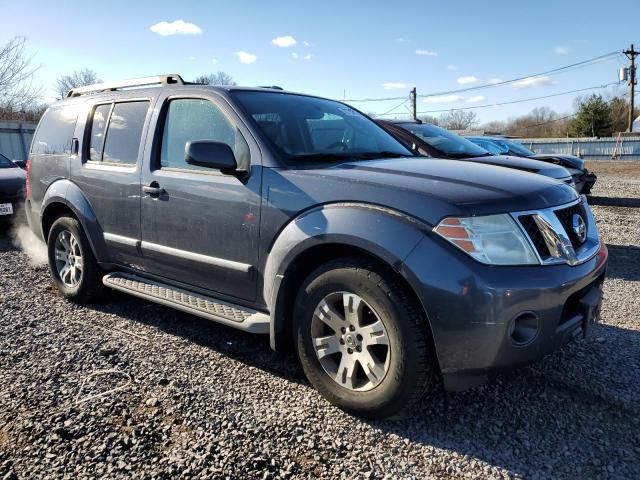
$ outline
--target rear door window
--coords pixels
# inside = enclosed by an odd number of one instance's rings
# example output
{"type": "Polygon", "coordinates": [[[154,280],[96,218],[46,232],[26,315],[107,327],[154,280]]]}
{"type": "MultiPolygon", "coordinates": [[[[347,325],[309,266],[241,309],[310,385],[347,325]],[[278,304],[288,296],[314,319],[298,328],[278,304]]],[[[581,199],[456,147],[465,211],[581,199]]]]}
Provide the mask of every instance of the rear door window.
{"type": "Polygon", "coordinates": [[[142,133],[149,106],[149,101],[132,101],[112,104],[99,105],[95,108],[92,116],[88,156],[89,160],[115,164],[136,165],[141,143],[142,133]]]}
{"type": "Polygon", "coordinates": [[[32,145],[31,153],[42,155],[69,155],[71,152],[71,145],[77,118],[77,110],[76,106],[68,106],[49,109],[44,115],[40,122],[34,139],[32,145]]]}
{"type": "Polygon", "coordinates": [[[140,147],[142,132],[149,105],[148,101],[136,102],[119,103],[115,104],[113,111],[109,120],[103,152],[103,161],[111,163],[136,164],[140,147]]]}

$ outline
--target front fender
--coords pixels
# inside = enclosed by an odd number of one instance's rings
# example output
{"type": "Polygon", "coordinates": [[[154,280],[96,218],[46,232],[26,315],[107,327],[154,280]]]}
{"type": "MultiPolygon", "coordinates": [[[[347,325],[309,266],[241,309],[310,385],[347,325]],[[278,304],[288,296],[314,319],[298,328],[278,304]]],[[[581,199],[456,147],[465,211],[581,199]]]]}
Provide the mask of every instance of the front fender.
{"type": "Polygon", "coordinates": [[[49,208],[53,208],[57,204],[62,204],[69,208],[78,219],[88,239],[94,254],[99,261],[106,261],[108,258],[108,251],[104,239],[102,229],[98,221],[94,211],[89,202],[78,186],[68,180],[64,179],[52,183],[43,196],[40,219],[40,229],[44,225],[44,221],[47,216],[49,208]]]}
{"type": "Polygon", "coordinates": [[[370,204],[352,203],[336,203],[320,206],[304,213],[289,223],[277,237],[269,252],[264,271],[264,300],[268,303],[271,314],[271,346],[275,348],[277,335],[282,329],[283,317],[279,300],[283,283],[287,273],[300,255],[312,248],[326,244],[341,245],[358,248],[378,258],[395,270],[399,272],[403,261],[432,227],[402,212],[370,204]]]}

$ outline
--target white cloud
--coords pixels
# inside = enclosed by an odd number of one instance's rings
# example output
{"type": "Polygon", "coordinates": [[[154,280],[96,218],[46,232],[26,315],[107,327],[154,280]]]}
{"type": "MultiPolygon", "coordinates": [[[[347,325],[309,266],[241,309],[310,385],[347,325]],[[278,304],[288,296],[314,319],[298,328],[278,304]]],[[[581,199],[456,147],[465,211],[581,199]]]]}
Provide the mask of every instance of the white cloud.
{"type": "Polygon", "coordinates": [[[302,59],[303,60],[309,60],[312,58],[312,54],[299,55],[298,53],[294,52],[291,55],[294,60],[302,59]]]}
{"type": "Polygon", "coordinates": [[[308,41],[304,41],[302,42],[303,46],[308,47],[312,46],[311,45],[308,41]]]}
{"type": "Polygon", "coordinates": [[[421,49],[419,49],[415,51],[415,54],[419,56],[438,56],[438,53],[434,51],[427,50],[421,49]]]}
{"type": "Polygon", "coordinates": [[[398,43],[405,43],[409,42],[409,40],[405,38],[401,37],[399,37],[394,40],[398,43]]]}
{"type": "Polygon", "coordinates": [[[474,96],[467,99],[466,102],[471,103],[476,103],[485,100],[485,97],[481,95],[476,95],[478,96],[474,96]]]}
{"type": "Polygon", "coordinates": [[[462,76],[464,77],[460,77],[457,79],[457,83],[463,85],[476,83],[479,80],[474,76],[462,76]]]}
{"type": "Polygon", "coordinates": [[[488,83],[494,85],[503,82],[503,80],[499,78],[490,78],[488,81],[488,83]]]}
{"type": "Polygon", "coordinates": [[[218,60],[215,58],[212,59],[212,64],[216,65],[217,63],[218,65],[218,60]]]}
{"type": "Polygon", "coordinates": [[[447,65],[447,70],[457,70],[457,66],[455,65],[449,64],[451,65],[447,65]]]}
{"type": "Polygon", "coordinates": [[[560,46],[556,46],[553,50],[554,53],[560,55],[565,55],[569,53],[569,49],[568,47],[560,46]]]}
{"type": "Polygon", "coordinates": [[[459,96],[454,94],[446,95],[428,97],[424,98],[423,103],[450,103],[457,102],[463,99],[463,98],[459,96]]]}
{"type": "Polygon", "coordinates": [[[384,90],[389,90],[402,89],[409,88],[412,86],[410,85],[405,83],[399,82],[389,82],[381,84],[384,90]]]}
{"type": "Polygon", "coordinates": [[[528,77],[522,80],[513,83],[512,87],[516,89],[520,89],[534,87],[543,86],[554,85],[555,83],[551,77],[547,76],[542,76],[540,77],[528,77]]]}
{"type": "Polygon", "coordinates": [[[288,35],[284,36],[282,36],[272,39],[271,44],[275,46],[285,48],[293,46],[297,44],[297,40],[292,36],[288,35]]]}
{"type": "Polygon", "coordinates": [[[258,57],[255,55],[245,51],[236,51],[238,52],[234,52],[240,62],[244,64],[250,64],[255,63],[258,57]]]}
{"type": "Polygon", "coordinates": [[[155,24],[149,27],[151,31],[161,36],[184,35],[199,35],[203,33],[201,28],[195,24],[179,19],[172,22],[163,21],[155,24]]]}

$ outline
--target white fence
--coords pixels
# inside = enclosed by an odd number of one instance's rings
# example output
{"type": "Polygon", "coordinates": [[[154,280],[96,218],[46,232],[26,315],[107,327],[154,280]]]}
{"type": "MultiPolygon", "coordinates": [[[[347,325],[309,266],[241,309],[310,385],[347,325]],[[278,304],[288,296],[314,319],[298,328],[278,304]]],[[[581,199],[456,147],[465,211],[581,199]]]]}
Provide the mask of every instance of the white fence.
{"type": "Polygon", "coordinates": [[[0,153],[12,160],[26,160],[28,155],[29,150],[36,127],[36,123],[8,123],[0,122],[0,153]]]}
{"type": "Polygon", "coordinates": [[[588,160],[640,160],[640,137],[621,136],[620,138],[613,137],[601,138],[556,138],[522,139],[520,140],[523,144],[537,153],[544,154],[569,154],[578,156],[588,160]]]}

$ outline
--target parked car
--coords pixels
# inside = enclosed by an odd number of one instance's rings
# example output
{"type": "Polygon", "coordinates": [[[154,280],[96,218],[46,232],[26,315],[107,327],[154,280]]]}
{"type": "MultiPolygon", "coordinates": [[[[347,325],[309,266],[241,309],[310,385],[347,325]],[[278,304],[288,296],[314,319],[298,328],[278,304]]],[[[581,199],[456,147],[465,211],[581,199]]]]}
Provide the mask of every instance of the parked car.
{"type": "Polygon", "coordinates": [[[6,222],[14,219],[18,213],[24,199],[25,172],[16,165],[4,155],[0,154],[0,221],[6,222]]]}
{"type": "Polygon", "coordinates": [[[550,165],[539,161],[503,155],[496,155],[471,142],[464,137],[438,126],[417,121],[393,121],[377,120],[378,123],[408,148],[417,153],[431,157],[453,159],[469,162],[474,162],[500,166],[539,174],[559,180],[573,187],[575,186],[571,174],[563,167],[550,165]]]}
{"type": "Polygon", "coordinates": [[[520,142],[514,140],[501,137],[481,136],[470,136],[466,138],[481,147],[496,155],[509,155],[533,159],[562,166],[567,169],[572,176],[578,192],[584,194],[590,194],[591,190],[597,179],[597,176],[586,168],[584,160],[574,155],[558,154],[538,154],[527,148],[520,142]]]}
{"type": "Polygon", "coordinates": [[[334,405],[367,418],[399,415],[443,378],[445,388],[457,390],[483,383],[493,371],[533,361],[587,332],[598,316],[607,257],[590,208],[571,187],[540,175],[471,162],[427,161],[411,152],[368,117],[340,102],[267,88],[188,86],[176,75],[78,88],[46,111],[36,131],[29,157],[26,208],[32,230],[47,243],[52,280],[64,296],[79,303],[93,302],[105,286],[252,333],[269,334],[274,350],[295,349],[308,380],[334,405]]]}

